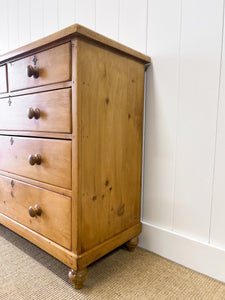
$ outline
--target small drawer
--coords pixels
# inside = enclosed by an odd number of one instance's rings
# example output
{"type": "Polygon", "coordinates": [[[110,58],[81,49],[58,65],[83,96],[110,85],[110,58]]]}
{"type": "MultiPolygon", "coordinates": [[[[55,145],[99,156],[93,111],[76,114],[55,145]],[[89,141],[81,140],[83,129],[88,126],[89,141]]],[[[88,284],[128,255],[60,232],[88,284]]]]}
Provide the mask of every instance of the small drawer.
{"type": "Polygon", "coordinates": [[[60,82],[71,80],[71,43],[67,43],[56,47],[36,54],[22,59],[11,63],[9,63],[9,87],[10,91],[12,91],[45,85],[60,82]]]}
{"type": "Polygon", "coordinates": [[[6,69],[6,65],[4,65],[0,67],[0,93],[6,93],[7,91],[7,80],[6,69]]]}
{"type": "Polygon", "coordinates": [[[9,172],[51,184],[69,189],[71,189],[71,141],[50,139],[34,138],[13,137],[7,136],[0,136],[0,169],[9,172]]]}
{"type": "Polygon", "coordinates": [[[15,130],[36,131],[40,131],[64,133],[71,133],[71,89],[63,89],[65,90],[60,90],[40,93],[29,95],[14,97],[9,98],[11,99],[2,99],[0,102],[0,130],[15,130]]]}
{"type": "Polygon", "coordinates": [[[44,236],[68,249],[71,249],[71,198],[46,190],[29,185],[16,180],[12,180],[7,177],[0,176],[0,211],[7,216],[44,236]]]}

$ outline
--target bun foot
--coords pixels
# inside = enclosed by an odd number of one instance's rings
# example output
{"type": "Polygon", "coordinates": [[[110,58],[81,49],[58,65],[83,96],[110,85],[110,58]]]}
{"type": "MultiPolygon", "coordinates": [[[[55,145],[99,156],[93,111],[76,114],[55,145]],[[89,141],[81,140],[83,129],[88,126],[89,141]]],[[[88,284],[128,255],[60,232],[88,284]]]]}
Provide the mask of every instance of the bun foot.
{"type": "Polygon", "coordinates": [[[127,248],[129,252],[134,252],[134,251],[138,244],[139,240],[138,236],[135,237],[131,239],[127,242],[126,241],[125,245],[127,248]]]}
{"type": "Polygon", "coordinates": [[[72,270],[74,269],[69,270],[69,272],[68,276],[71,281],[72,282],[73,282],[75,289],[81,289],[85,280],[86,280],[88,276],[88,272],[87,268],[83,268],[85,269],[78,271],[72,270]]]}

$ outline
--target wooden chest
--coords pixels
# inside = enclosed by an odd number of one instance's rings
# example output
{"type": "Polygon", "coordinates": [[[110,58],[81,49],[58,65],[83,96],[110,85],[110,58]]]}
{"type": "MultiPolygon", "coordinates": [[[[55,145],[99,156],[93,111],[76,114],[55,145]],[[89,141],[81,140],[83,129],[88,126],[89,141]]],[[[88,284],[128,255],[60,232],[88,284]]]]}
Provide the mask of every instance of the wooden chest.
{"type": "Polygon", "coordinates": [[[141,232],[140,213],[142,150],[143,105],[145,64],[150,62],[150,58],[77,24],[61,31],[8,53],[0,57],[0,223],[14,231],[46,251],[70,267],[69,276],[76,288],[80,288],[87,277],[87,266],[110,251],[125,243],[131,251],[138,243],[137,235],[141,232]]]}

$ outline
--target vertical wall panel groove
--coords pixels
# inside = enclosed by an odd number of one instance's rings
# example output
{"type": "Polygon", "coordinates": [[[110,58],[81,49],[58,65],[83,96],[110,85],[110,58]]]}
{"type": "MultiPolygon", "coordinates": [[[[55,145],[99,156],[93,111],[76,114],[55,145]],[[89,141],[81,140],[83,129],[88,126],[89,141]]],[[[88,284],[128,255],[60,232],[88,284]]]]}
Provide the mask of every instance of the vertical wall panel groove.
{"type": "Polygon", "coordinates": [[[75,18],[76,0],[58,0],[58,24],[59,30],[69,26],[76,22],[75,18]]]}
{"type": "Polygon", "coordinates": [[[223,43],[221,65],[220,90],[219,96],[218,119],[217,128],[216,151],[215,159],[214,180],[213,198],[211,214],[211,222],[210,243],[211,243],[219,247],[225,248],[225,236],[224,232],[225,224],[225,219],[224,215],[225,209],[225,183],[225,157],[224,153],[225,147],[225,49],[224,45],[225,41],[225,31],[223,31],[223,43]]]}
{"type": "Polygon", "coordinates": [[[9,36],[8,29],[9,31],[8,24],[8,16],[9,18],[8,9],[8,1],[6,0],[0,0],[1,13],[0,24],[0,54],[2,54],[8,51],[9,47],[9,36]]]}
{"type": "Polygon", "coordinates": [[[30,42],[30,1],[28,0],[21,0],[19,4],[18,10],[19,12],[19,45],[22,46],[30,42]]]}
{"type": "Polygon", "coordinates": [[[76,6],[77,10],[77,22],[93,30],[95,30],[95,16],[96,4],[95,0],[77,0],[76,6]]]}
{"type": "Polygon", "coordinates": [[[9,0],[8,3],[9,12],[8,10],[9,22],[9,49],[18,48],[20,43],[19,42],[19,29],[18,10],[18,4],[19,4],[17,0],[9,0]]]}
{"type": "Polygon", "coordinates": [[[169,2],[165,0],[156,1],[152,0],[148,2],[148,54],[150,54],[152,59],[152,64],[147,73],[146,123],[145,146],[144,192],[143,215],[143,219],[147,222],[167,228],[171,228],[172,224],[173,198],[174,174],[175,155],[177,106],[179,45],[180,4],[180,0],[169,2]]]}
{"type": "Polygon", "coordinates": [[[43,0],[38,0],[40,1],[31,1],[30,4],[30,20],[31,20],[30,24],[31,28],[30,27],[31,35],[31,41],[37,40],[38,39],[44,36],[43,25],[43,0]]]}
{"type": "Polygon", "coordinates": [[[148,49],[148,30],[149,16],[149,7],[148,9],[149,5],[149,1],[147,1],[146,14],[146,35],[145,39],[146,37],[145,46],[145,52],[147,55],[148,49]]]}
{"type": "MultiPolygon", "coordinates": [[[[214,207],[217,205],[214,205],[214,195],[215,179],[216,167],[216,163],[218,160],[218,158],[221,159],[221,157],[216,157],[217,151],[217,143],[219,143],[218,136],[217,131],[218,133],[219,119],[219,115],[221,111],[220,108],[221,97],[222,93],[221,94],[222,82],[222,75],[223,67],[222,67],[224,51],[224,17],[225,1],[223,0],[223,5],[222,26],[221,42],[220,63],[219,80],[218,89],[217,110],[216,126],[215,141],[214,145],[215,145],[213,165],[213,174],[212,187],[211,200],[210,215],[210,219],[209,236],[208,240],[209,244],[211,242],[212,224],[215,225],[214,218],[214,207]]],[[[220,228],[216,229],[220,231],[220,228]]],[[[220,209],[222,208],[221,206],[220,209]]]]}
{"type": "Polygon", "coordinates": [[[174,174],[173,191],[172,210],[171,222],[172,220],[171,228],[173,232],[174,229],[174,220],[175,200],[175,192],[176,184],[177,164],[177,155],[176,157],[177,152],[178,134],[178,123],[179,117],[178,119],[179,113],[180,93],[181,86],[180,85],[180,77],[181,53],[181,46],[182,26],[182,14],[183,0],[181,0],[180,3],[180,7],[179,18],[180,16],[179,25],[179,37],[178,56],[178,81],[177,98],[176,117],[176,126],[175,124],[176,130],[175,144],[174,161],[174,174]]]}
{"type": "Polygon", "coordinates": [[[58,30],[58,1],[52,0],[47,0],[49,1],[44,1],[43,6],[44,15],[43,18],[43,28],[44,34],[45,36],[55,32],[58,30]]]}
{"type": "Polygon", "coordinates": [[[180,94],[177,148],[177,155],[176,165],[177,167],[176,178],[174,216],[174,231],[193,237],[202,241],[207,242],[210,223],[211,189],[213,177],[213,165],[214,143],[216,128],[217,97],[219,77],[221,42],[223,1],[183,0],[182,32],[181,41],[180,94]]]}
{"type": "MultiPolygon", "coordinates": [[[[147,70],[146,70],[145,74],[145,78],[144,97],[143,116],[143,135],[142,154],[142,179],[141,198],[141,221],[143,221],[143,217],[144,213],[143,211],[144,203],[144,194],[145,176],[144,178],[145,170],[145,144],[146,126],[146,111],[147,93],[147,84],[148,80],[147,75],[147,70]]],[[[148,40],[148,26],[149,12],[148,8],[149,4],[147,0],[146,22],[146,49],[145,53],[147,54],[148,40]]],[[[149,64],[148,68],[150,66],[149,64]]]]}
{"type": "Polygon", "coordinates": [[[134,48],[139,51],[145,52],[146,36],[146,25],[147,19],[146,21],[147,0],[138,0],[140,1],[132,0],[121,0],[120,3],[120,13],[119,28],[120,32],[119,37],[119,41],[129,46],[134,48]]]}
{"type": "Polygon", "coordinates": [[[101,0],[97,0],[96,3],[96,31],[111,38],[115,40],[119,39],[118,33],[119,27],[119,16],[118,12],[119,8],[119,0],[109,1],[101,0]]]}

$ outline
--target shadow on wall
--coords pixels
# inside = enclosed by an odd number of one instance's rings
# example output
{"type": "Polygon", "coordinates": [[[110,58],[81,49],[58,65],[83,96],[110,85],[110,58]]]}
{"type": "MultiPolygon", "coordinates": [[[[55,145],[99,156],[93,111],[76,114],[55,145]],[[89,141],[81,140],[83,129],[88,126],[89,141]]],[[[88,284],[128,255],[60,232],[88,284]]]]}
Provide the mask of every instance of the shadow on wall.
{"type": "Polygon", "coordinates": [[[175,161],[177,126],[177,76],[171,78],[171,75],[163,71],[166,63],[162,57],[155,57],[147,70],[146,79],[145,129],[144,154],[144,179],[143,202],[143,220],[153,224],[163,226],[171,229],[173,214],[174,180],[175,172],[175,161]],[[172,96],[168,92],[168,88],[173,91],[172,96]]]}

